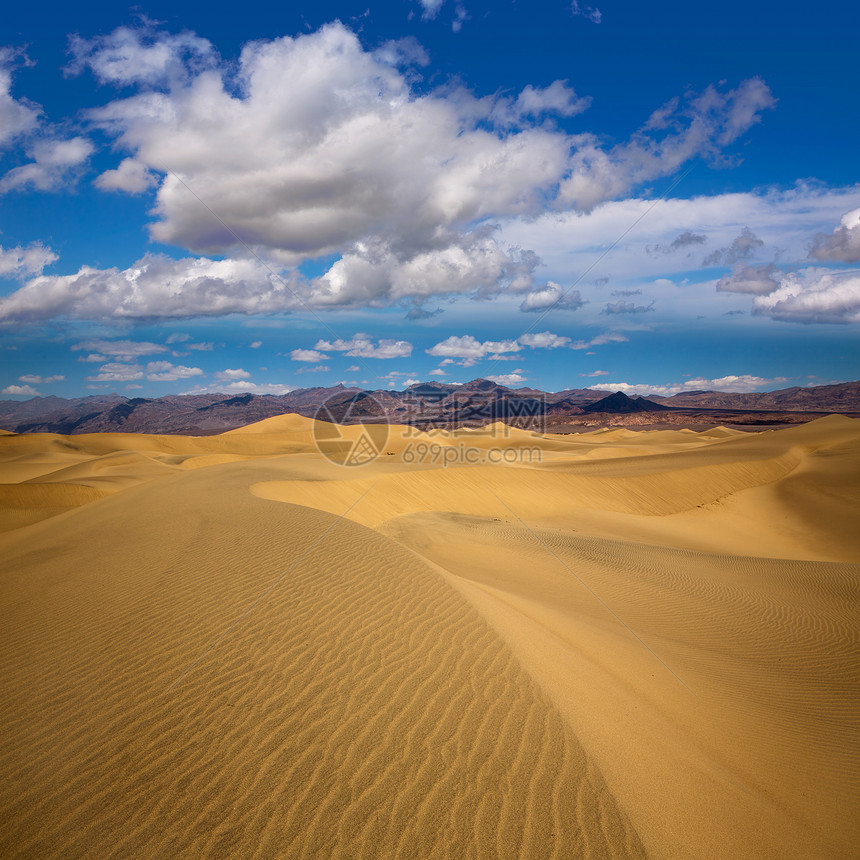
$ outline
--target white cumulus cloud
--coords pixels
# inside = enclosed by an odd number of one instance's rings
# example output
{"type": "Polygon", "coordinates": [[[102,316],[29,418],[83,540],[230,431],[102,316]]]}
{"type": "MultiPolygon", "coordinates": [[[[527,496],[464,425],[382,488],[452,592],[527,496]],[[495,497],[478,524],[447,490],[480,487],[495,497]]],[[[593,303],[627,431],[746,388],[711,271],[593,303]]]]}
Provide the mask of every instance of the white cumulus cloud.
{"type": "Polygon", "coordinates": [[[2,394],[20,396],[24,395],[29,396],[40,396],[40,392],[30,385],[21,385],[11,384],[2,389],[2,394]]]}
{"type": "Polygon", "coordinates": [[[362,358],[391,359],[410,356],[412,351],[412,344],[408,342],[390,339],[380,339],[376,345],[371,338],[363,334],[357,334],[348,340],[338,339],[332,342],[323,340],[317,342],[314,349],[326,352],[331,351],[344,352],[347,356],[362,358]]]}
{"type": "Polygon", "coordinates": [[[520,310],[526,312],[540,312],[550,310],[578,310],[584,303],[579,290],[572,290],[564,291],[559,284],[549,281],[545,286],[531,291],[524,298],[520,306],[520,310]]]}
{"type": "Polygon", "coordinates": [[[518,385],[526,381],[527,377],[522,375],[522,369],[518,369],[510,373],[498,375],[491,375],[486,377],[491,381],[504,386],[518,385]]]}
{"type": "Polygon", "coordinates": [[[4,248],[0,245],[0,277],[21,277],[41,274],[44,268],[57,260],[58,255],[42,244],[37,242],[24,247],[19,245],[13,248],[4,248]]]}
{"type": "Polygon", "coordinates": [[[293,349],[290,354],[291,359],[295,361],[308,362],[314,362],[326,359],[328,359],[328,356],[318,350],[310,349],[293,349]]]}
{"type": "Polygon", "coordinates": [[[127,269],[98,269],[84,265],[76,274],[36,277],[9,296],[0,298],[0,320],[32,321],[60,317],[83,319],[111,319],[186,318],[198,316],[282,312],[302,307],[295,293],[285,282],[256,260],[190,258],[175,260],[163,255],[149,254],[127,269]]]}
{"type": "Polygon", "coordinates": [[[788,322],[841,324],[860,322],[860,271],[834,271],[815,269],[809,269],[799,274],[790,273],[783,276],[777,289],[767,295],[756,296],[753,301],[753,313],[788,322]]]}
{"type": "Polygon", "coordinates": [[[57,189],[76,175],[78,169],[87,161],[94,150],[94,146],[88,139],[79,136],[65,140],[45,139],[36,141],[28,150],[33,161],[9,170],[0,180],[0,196],[10,191],[30,187],[43,191],[49,191],[57,189]]]}
{"type": "Polygon", "coordinates": [[[689,379],[681,383],[657,384],[614,382],[591,384],[590,388],[612,392],[621,391],[625,394],[647,396],[651,394],[666,396],[702,390],[741,393],[749,393],[768,389],[779,383],[784,383],[788,381],[785,377],[766,378],[747,374],[742,375],[729,375],[714,379],[698,377],[689,379]]]}
{"type": "Polygon", "coordinates": [[[19,377],[19,381],[29,384],[48,384],[65,380],[65,375],[59,375],[43,376],[32,374],[26,374],[19,377]]]}
{"type": "Polygon", "coordinates": [[[145,372],[147,380],[152,381],[174,381],[202,375],[203,373],[202,369],[195,367],[189,367],[181,365],[175,365],[167,361],[154,361],[147,363],[145,372]]]}
{"type": "Polygon", "coordinates": [[[591,347],[614,343],[620,343],[629,341],[626,336],[616,332],[608,332],[594,337],[589,340],[577,340],[571,346],[572,349],[577,350],[590,349],[591,347]]]}
{"type": "Polygon", "coordinates": [[[506,353],[519,351],[521,347],[517,340],[501,341],[487,341],[481,342],[471,335],[458,336],[452,335],[425,351],[428,355],[451,358],[460,358],[476,360],[489,356],[495,353],[506,353]]]}
{"type": "Polygon", "coordinates": [[[121,362],[108,362],[100,367],[98,373],[92,376],[85,377],[89,382],[128,382],[144,378],[144,370],[139,364],[128,364],[121,362]]]}
{"type": "Polygon", "coordinates": [[[215,373],[214,378],[219,381],[223,381],[246,380],[250,378],[251,374],[243,369],[239,368],[235,369],[227,369],[215,373]]]}
{"type": "MultiPolygon", "coordinates": [[[[447,293],[485,296],[530,290],[537,259],[526,247],[503,243],[492,230],[501,220],[531,217],[548,207],[587,209],[677,169],[697,155],[722,164],[722,153],[774,103],[766,84],[755,78],[727,91],[711,87],[663,107],[627,142],[608,149],[599,134],[569,135],[546,118],[578,114],[589,104],[560,79],[543,88],[528,84],[516,97],[501,94],[480,98],[462,88],[418,89],[404,64],[422,62],[419,52],[389,47],[366,51],[354,33],[337,21],[309,34],[248,43],[235,66],[220,60],[207,42],[191,34],[160,34],[149,25],[74,44],[73,69],[91,68],[100,80],[137,87],[137,93],[88,112],[89,120],[112,137],[131,159],[98,179],[101,186],[138,193],[159,175],[151,238],[201,254],[248,254],[237,234],[259,254],[288,267],[332,253],[339,258],[307,287],[307,301],[315,307],[389,303],[447,293]],[[220,216],[215,220],[189,189],[205,190],[207,205],[220,216]]],[[[424,12],[434,15],[440,4],[429,1],[424,12]]],[[[580,6],[578,14],[599,15],[598,10],[580,6]]],[[[237,312],[216,306],[215,314],[237,312]]]]}
{"type": "Polygon", "coordinates": [[[121,191],[132,194],[140,194],[157,184],[158,180],[155,174],[148,170],[144,165],[132,158],[123,159],[116,169],[107,170],[97,177],[94,184],[100,189],[108,191],[121,191]]]}
{"type": "Polygon", "coordinates": [[[546,348],[553,349],[568,346],[571,342],[571,338],[546,331],[539,333],[533,333],[522,335],[517,340],[525,346],[533,348],[546,348]]]}
{"type": "MultiPolygon", "coordinates": [[[[120,361],[131,361],[143,356],[167,352],[167,347],[161,344],[145,341],[89,339],[71,346],[71,351],[83,351],[96,354],[81,359],[87,361],[96,361],[101,360],[100,356],[108,356],[120,361]]],[[[170,337],[167,342],[172,342],[170,337]]]]}

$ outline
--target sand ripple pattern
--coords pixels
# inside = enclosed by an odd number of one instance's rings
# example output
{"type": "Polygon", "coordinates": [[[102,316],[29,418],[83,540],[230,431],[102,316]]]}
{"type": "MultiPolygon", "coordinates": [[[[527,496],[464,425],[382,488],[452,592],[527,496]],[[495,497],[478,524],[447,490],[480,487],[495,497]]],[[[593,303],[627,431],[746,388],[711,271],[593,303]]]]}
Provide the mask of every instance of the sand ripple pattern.
{"type": "Polygon", "coordinates": [[[558,713],[479,614],[431,567],[392,540],[321,511],[251,498],[241,468],[227,465],[166,478],[158,487],[140,486],[27,529],[19,540],[7,539],[2,575],[2,625],[0,853],[4,858],[336,858],[552,858],[644,856],[641,843],[598,772],[558,713]]]}

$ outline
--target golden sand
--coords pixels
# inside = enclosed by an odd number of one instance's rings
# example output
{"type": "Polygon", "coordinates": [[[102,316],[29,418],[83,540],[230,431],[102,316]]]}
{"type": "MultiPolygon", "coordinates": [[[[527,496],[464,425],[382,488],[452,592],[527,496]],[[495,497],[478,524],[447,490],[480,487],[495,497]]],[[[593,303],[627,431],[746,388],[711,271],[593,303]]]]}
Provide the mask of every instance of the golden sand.
{"type": "MultiPolygon", "coordinates": [[[[540,436],[503,427],[426,435],[392,427],[381,456],[360,468],[337,465],[318,452],[312,420],[290,415],[207,438],[113,434],[0,436],[0,774],[0,855],[4,858],[560,858],[846,858],[856,856],[860,831],[860,422],[834,416],[795,428],[761,433],[615,430],[578,435],[540,436]],[[500,447],[530,454],[507,464],[487,461],[500,447]]],[[[344,452],[361,437],[362,427],[342,428],[344,452]]]]}

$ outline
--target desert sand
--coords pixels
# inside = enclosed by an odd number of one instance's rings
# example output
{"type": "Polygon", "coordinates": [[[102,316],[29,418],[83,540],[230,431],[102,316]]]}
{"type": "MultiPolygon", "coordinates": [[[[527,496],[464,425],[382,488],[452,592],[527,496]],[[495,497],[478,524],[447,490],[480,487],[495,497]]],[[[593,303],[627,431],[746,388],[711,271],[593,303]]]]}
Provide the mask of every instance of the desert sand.
{"type": "Polygon", "coordinates": [[[392,426],[378,457],[362,466],[340,465],[365,432],[361,426],[334,429],[291,414],[213,437],[0,434],[0,769],[0,855],[4,858],[599,858],[846,858],[856,856],[860,830],[860,421],[834,416],[789,429],[749,434],[726,429],[541,435],[499,426],[427,435],[392,426]],[[503,448],[511,462],[489,462],[503,448]]]}

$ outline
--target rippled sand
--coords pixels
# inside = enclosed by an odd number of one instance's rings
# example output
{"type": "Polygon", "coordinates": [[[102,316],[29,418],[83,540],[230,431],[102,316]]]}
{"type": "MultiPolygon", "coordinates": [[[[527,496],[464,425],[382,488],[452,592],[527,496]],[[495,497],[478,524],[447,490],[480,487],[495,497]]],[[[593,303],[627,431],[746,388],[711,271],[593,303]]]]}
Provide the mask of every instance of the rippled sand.
{"type": "MultiPolygon", "coordinates": [[[[0,435],[0,768],[0,857],[485,858],[662,857],[669,858],[849,858],[860,841],[860,424],[839,416],[765,434],[617,431],[542,437],[502,427],[417,438],[393,427],[378,460],[360,467],[340,466],[318,453],[313,434],[331,439],[331,430],[299,416],[283,416],[215,437],[0,435]],[[481,461],[500,448],[533,451],[509,466],[481,461]]],[[[342,428],[344,453],[364,431],[342,428]]]]}

